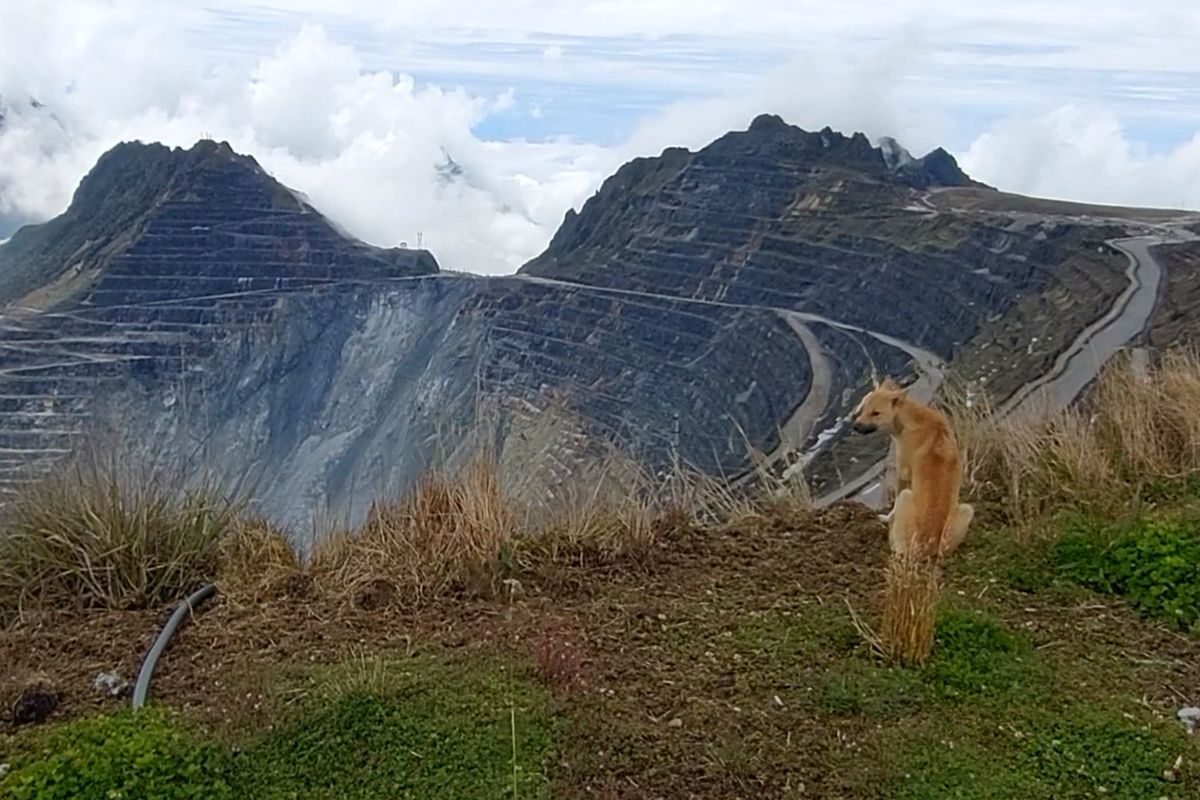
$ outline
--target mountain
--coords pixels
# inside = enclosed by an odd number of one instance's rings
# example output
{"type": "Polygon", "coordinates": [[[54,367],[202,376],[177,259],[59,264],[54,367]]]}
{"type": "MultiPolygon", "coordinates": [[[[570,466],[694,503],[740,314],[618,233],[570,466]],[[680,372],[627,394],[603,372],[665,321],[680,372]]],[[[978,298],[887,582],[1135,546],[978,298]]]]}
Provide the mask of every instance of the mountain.
{"type": "Polygon", "coordinates": [[[483,446],[498,456],[502,478],[533,498],[594,472],[612,447],[658,470],[680,460],[731,480],[752,479],[755,460],[778,474],[801,462],[819,490],[827,492],[860,476],[881,456],[879,440],[841,436],[844,418],[873,375],[892,374],[932,393],[949,361],[956,375],[1005,397],[1049,373],[1083,330],[1107,314],[1129,288],[1129,258],[1106,241],[1161,226],[1167,212],[1086,208],[1006,195],[970,180],[944,150],[916,159],[889,139],[874,147],[862,134],[807,132],[766,115],[696,152],[675,149],[622,166],[578,212],[570,211],[547,249],[513,277],[490,278],[441,272],[427,251],[372,248],[352,239],[229,145],[204,141],[187,150],[126,142],[105,155],[81,184],[68,212],[44,225],[22,229],[0,251],[0,488],[10,491],[84,446],[133,446],[145,457],[252,487],[264,510],[292,524],[298,542],[318,523],[359,520],[375,496],[403,488],[434,463],[460,461],[483,446]]]}

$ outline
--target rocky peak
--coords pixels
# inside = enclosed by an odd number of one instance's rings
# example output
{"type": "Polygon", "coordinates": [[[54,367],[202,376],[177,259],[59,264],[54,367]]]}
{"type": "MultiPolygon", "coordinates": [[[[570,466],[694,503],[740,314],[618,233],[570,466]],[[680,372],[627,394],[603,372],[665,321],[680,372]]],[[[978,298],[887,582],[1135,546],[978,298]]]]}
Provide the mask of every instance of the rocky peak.
{"type": "MultiPolygon", "coordinates": [[[[697,152],[671,147],[657,157],[636,158],[620,168],[579,211],[569,210],[546,251],[521,269],[527,273],[548,275],[583,251],[595,253],[619,246],[638,228],[646,213],[671,202],[668,197],[703,191],[706,198],[718,195],[744,213],[783,213],[771,205],[782,197],[790,202],[803,195],[827,196],[834,183],[849,188],[837,189],[840,212],[855,213],[870,205],[873,213],[888,213],[911,204],[910,191],[942,186],[982,186],[965,175],[950,154],[940,148],[921,158],[915,158],[895,140],[885,136],[876,147],[861,131],[847,135],[829,127],[813,132],[789,124],[776,114],[757,115],[746,130],[730,132],[697,152]],[[747,175],[767,184],[761,191],[747,193],[747,175]]],[[[705,201],[716,206],[716,198],[705,201]]]]}
{"type": "MultiPolygon", "coordinates": [[[[438,267],[431,254],[409,249],[379,250],[349,239],[294,192],[273,179],[252,157],[236,153],[229,143],[205,139],[188,148],[171,148],[158,143],[122,142],[105,153],[78,186],[67,212],[45,224],[22,227],[0,250],[0,304],[10,303],[70,272],[96,274],[135,249],[143,259],[188,242],[189,247],[211,247],[213,252],[252,246],[250,236],[272,235],[290,239],[299,250],[288,257],[297,259],[300,253],[345,253],[328,263],[342,265],[344,260],[369,262],[374,268],[399,275],[435,273],[438,267]],[[201,233],[212,241],[200,242],[201,233]]],[[[298,273],[311,272],[317,266],[296,264],[298,273]]]]}
{"type": "Polygon", "coordinates": [[[966,175],[959,166],[955,158],[942,148],[938,147],[915,163],[919,165],[919,171],[929,178],[931,186],[984,186],[966,175]]]}

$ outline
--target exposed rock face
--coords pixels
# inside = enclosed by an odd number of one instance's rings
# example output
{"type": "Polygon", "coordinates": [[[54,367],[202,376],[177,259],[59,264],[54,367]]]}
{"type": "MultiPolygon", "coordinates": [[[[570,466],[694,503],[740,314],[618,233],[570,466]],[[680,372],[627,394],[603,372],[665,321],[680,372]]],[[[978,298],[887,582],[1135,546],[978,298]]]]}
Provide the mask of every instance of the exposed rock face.
{"type": "MultiPolygon", "coordinates": [[[[889,162],[861,133],[849,138],[828,129],[812,134],[763,115],[747,131],[728,134],[695,154],[670,149],[657,159],[639,159],[625,166],[576,214],[570,212],[546,252],[522,268],[523,273],[589,284],[754,305],[801,309],[912,341],[950,358],[977,333],[986,317],[1009,312],[1018,297],[1054,289],[1066,254],[1081,245],[1100,244],[1103,231],[1056,226],[1052,234],[1034,225],[1014,231],[1010,221],[937,212],[917,189],[970,183],[947,153],[938,150],[921,160],[889,162]]],[[[1100,269],[1115,271],[1117,264],[1098,259],[1100,269]]]]}
{"type": "MultiPolygon", "coordinates": [[[[1200,342],[1200,240],[1180,246],[1157,248],[1155,254],[1166,271],[1160,289],[1160,299],[1149,329],[1146,333],[1145,343],[1162,350],[1174,347],[1196,347],[1200,342]]],[[[1200,226],[1197,226],[1195,233],[1200,234],[1200,226]]]]}
{"type": "Polygon", "coordinates": [[[614,445],[655,469],[680,460],[731,478],[747,473],[758,451],[776,473],[803,459],[823,487],[853,476],[878,456],[881,443],[838,439],[838,424],[875,374],[916,378],[915,360],[954,359],[1004,393],[1102,311],[1120,289],[1125,260],[1100,245],[1115,229],[1040,215],[966,206],[992,191],[971,182],[943,150],[917,160],[892,141],[875,148],[860,134],[808,133],[767,115],[696,153],[676,148],[623,166],[578,213],[571,211],[546,251],[513,277],[486,278],[440,273],[430,253],[372,248],[348,238],[250,159],[209,141],[186,151],[124,144],[101,159],[62,218],[19,232],[0,252],[0,490],[11,490],[94,437],[131,438],[145,454],[244,485],[303,539],[316,525],[359,520],[373,497],[401,489],[427,468],[485,445],[498,456],[510,482],[537,496],[584,470],[597,446],[614,445]],[[1018,332],[1032,323],[1047,329],[1039,353],[1014,363],[1027,344],[1018,332]]]}
{"type": "MultiPolygon", "coordinates": [[[[252,159],[236,155],[226,146],[204,141],[188,151],[126,143],[109,152],[82,183],[68,212],[45,225],[24,228],[0,249],[0,295],[9,300],[0,336],[0,486],[10,486],[75,448],[101,400],[133,386],[166,387],[229,365],[213,362],[223,342],[243,330],[271,324],[285,295],[340,281],[383,282],[437,273],[432,255],[420,251],[375,249],[347,239],[301,200],[266,175],[252,159]]],[[[141,432],[155,421],[144,410],[120,409],[117,419],[127,432],[141,432]]]]}

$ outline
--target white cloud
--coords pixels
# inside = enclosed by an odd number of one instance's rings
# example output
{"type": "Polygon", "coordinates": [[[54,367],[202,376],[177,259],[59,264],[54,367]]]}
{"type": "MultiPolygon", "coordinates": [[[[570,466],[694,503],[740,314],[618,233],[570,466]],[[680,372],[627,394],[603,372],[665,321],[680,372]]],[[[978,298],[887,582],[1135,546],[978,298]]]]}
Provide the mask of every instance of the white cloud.
{"type": "Polygon", "coordinates": [[[354,49],[332,42],[320,27],[306,26],[245,74],[220,73],[182,78],[164,103],[157,85],[137,101],[126,95],[133,75],[109,71],[113,92],[96,83],[58,95],[54,109],[63,111],[70,123],[61,123],[48,111],[15,102],[0,134],[0,212],[43,220],[64,209],[78,181],[102,152],[120,140],[137,139],[188,147],[203,135],[229,140],[237,151],[253,154],[276,178],[308,195],[316,206],[359,237],[381,246],[415,241],[418,231],[446,268],[492,273],[510,273],[543,248],[567,208],[579,202],[614,165],[598,147],[561,140],[542,143],[482,141],[471,129],[487,115],[510,109],[514,101],[511,91],[488,98],[436,87],[417,87],[411,76],[364,72],[354,49]],[[448,154],[463,167],[465,175],[447,185],[436,170],[448,154]],[[120,115],[95,113],[113,98],[122,102],[120,115]]]}
{"type": "Polygon", "coordinates": [[[1200,10],[1161,0],[962,2],[951,0],[740,2],[736,0],[597,0],[568,4],[547,0],[341,0],[260,0],[255,5],[219,0],[202,5],[173,0],[61,0],[53,4],[0,0],[0,93],[10,111],[0,135],[0,221],[45,219],[63,210],[80,178],[104,150],[123,139],[158,140],[185,147],[204,134],[229,140],[358,236],[377,244],[414,243],[418,230],[446,268],[508,273],[543,248],[569,206],[578,206],[623,160],[675,145],[698,147],[765,111],[798,124],[896,136],[917,154],[937,145],[956,146],[968,171],[1004,189],[1114,203],[1200,206],[1200,136],[1195,134],[1200,102],[1194,53],[1200,50],[1200,10]],[[585,117],[563,135],[526,142],[519,124],[571,124],[578,109],[585,117]],[[436,171],[447,153],[465,169],[461,180],[447,185],[436,171]],[[1136,141],[1130,119],[1140,135],[1159,123],[1174,132],[1150,146],[1136,141]],[[596,119],[627,117],[618,137],[596,132],[596,119]],[[31,95],[47,104],[42,110],[24,104],[31,95]]]}
{"type": "Polygon", "coordinates": [[[896,38],[856,62],[844,57],[804,57],[766,73],[749,88],[737,87],[718,94],[675,102],[638,127],[625,148],[631,155],[657,152],[668,146],[700,147],[730,130],[742,128],[759,113],[776,113],[791,123],[814,131],[827,126],[846,132],[861,131],[872,137],[891,135],[918,149],[938,143],[935,134],[927,130],[921,109],[902,107],[896,93],[904,77],[922,58],[924,44],[915,29],[898,32],[896,38]]]}
{"type": "Polygon", "coordinates": [[[1156,207],[1200,209],[1200,130],[1194,137],[1168,152],[1155,154],[1130,139],[1113,113],[1066,105],[1037,118],[1013,118],[1001,122],[976,139],[962,158],[962,166],[974,177],[1013,192],[1100,203],[1156,207]]]}

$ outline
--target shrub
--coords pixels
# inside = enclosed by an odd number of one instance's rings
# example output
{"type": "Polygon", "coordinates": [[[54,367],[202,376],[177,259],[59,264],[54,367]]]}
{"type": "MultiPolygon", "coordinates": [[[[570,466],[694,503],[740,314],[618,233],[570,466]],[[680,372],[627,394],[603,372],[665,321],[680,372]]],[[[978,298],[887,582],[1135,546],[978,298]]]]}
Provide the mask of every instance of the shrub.
{"type": "Polygon", "coordinates": [[[114,608],[147,607],[170,601],[215,576],[221,540],[238,524],[239,507],[210,489],[179,487],[148,471],[85,460],[26,489],[6,508],[0,542],[0,607],[33,604],[114,608]]]}
{"type": "Polygon", "coordinates": [[[512,508],[501,490],[493,464],[481,459],[455,475],[434,474],[422,480],[402,498],[374,505],[360,529],[339,534],[316,546],[310,572],[326,588],[371,607],[395,602],[407,606],[420,605],[450,591],[494,589],[499,578],[501,549],[513,536],[512,508]]]}
{"type": "Polygon", "coordinates": [[[1185,629],[1200,629],[1200,533],[1194,523],[1180,520],[1158,522],[1141,520],[1123,529],[1116,528],[1085,519],[1072,520],[1056,545],[1055,556],[1068,578],[1091,589],[1122,596],[1136,609],[1145,615],[1171,621],[1185,629]]]}
{"type": "Polygon", "coordinates": [[[172,715],[160,709],[149,707],[135,714],[129,710],[115,715],[83,718],[46,731],[23,757],[15,759],[11,773],[0,782],[0,793],[15,800],[73,800],[77,798],[153,798],[157,800],[221,800],[233,797],[225,778],[229,760],[222,751],[193,734],[172,715]]]}

